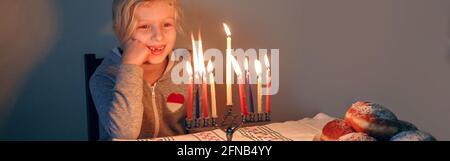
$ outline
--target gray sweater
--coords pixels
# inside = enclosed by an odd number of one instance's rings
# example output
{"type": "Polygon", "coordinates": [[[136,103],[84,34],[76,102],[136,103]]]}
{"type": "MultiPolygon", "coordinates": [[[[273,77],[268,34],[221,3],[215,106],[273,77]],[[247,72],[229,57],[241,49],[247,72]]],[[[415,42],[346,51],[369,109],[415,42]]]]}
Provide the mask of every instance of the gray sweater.
{"type": "Polygon", "coordinates": [[[121,64],[121,53],[117,47],[104,60],[90,79],[90,88],[95,105],[98,112],[100,124],[100,140],[125,139],[135,139],[150,138],[185,134],[186,132],[183,125],[186,111],[185,104],[181,104],[182,96],[187,99],[187,86],[183,84],[174,84],[171,79],[170,74],[174,65],[181,62],[170,61],[161,79],[156,82],[154,86],[147,84],[143,77],[144,72],[142,68],[136,65],[131,65],[121,64]],[[177,100],[174,104],[172,100],[177,100]],[[170,98],[171,102],[166,101],[170,98]]]}

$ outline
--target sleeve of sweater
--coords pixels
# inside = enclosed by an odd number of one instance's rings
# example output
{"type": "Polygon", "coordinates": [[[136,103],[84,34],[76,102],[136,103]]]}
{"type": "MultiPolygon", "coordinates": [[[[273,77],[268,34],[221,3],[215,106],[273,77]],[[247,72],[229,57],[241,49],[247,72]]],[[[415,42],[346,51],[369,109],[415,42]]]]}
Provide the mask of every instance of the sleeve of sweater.
{"type": "Polygon", "coordinates": [[[140,132],[142,123],[144,107],[142,102],[143,94],[143,69],[136,65],[130,65],[122,64],[118,70],[115,81],[109,76],[107,74],[97,73],[92,76],[89,84],[95,106],[99,115],[99,120],[111,138],[124,139],[138,139],[140,132]]]}

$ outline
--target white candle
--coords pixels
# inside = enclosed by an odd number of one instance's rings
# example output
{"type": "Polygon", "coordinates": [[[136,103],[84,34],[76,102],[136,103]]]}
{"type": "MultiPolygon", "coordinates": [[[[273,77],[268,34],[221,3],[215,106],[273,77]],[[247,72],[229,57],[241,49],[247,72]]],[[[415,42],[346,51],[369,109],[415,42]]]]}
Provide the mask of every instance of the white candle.
{"type": "Polygon", "coordinates": [[[258,113],[262,113],[262,82],[261,77],[262,69],[261,64],[259,60],[255,60],[255,68],[257,75],[257,99],[258,113]]]}
{"type": "Polygon", "coordinates": [[[210,83],[211,100],[212,116],[212,118],[216,118],[219,116],[217,116],[216,99],[216,98],[215,81],[213,71],[213,66],[211,60],[209,60],[207,67],[209,75],[210,83]]]}
{"type": "Polygon", "coordinates": [[[265,56],[266,72],[266,112],[269,113],[270,113],[271,109],[270,108],[270,93],[271,79],[270,64],[267,53],[265,56]]]}
{"type": "Polygon", "coordinates": [[[227,24],[223,23],[227,37],[227,41],[226,56],[226,89],[227,95],[226,104],[227,106],[231,106],[233,103],[232,98],[232,94],[231,77],[231,59],[230,59],[232,55],[231,52],[232,52],[231,47],[231,32],[227,24]]]}

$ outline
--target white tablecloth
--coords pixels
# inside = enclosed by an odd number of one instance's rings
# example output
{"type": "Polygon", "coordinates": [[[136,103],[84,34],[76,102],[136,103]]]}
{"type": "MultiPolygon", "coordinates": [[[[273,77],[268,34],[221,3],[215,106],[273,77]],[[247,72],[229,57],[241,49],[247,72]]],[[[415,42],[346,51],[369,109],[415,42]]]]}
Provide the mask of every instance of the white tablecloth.
{"type": "MultiPolygon", "coordinates": [[[[244,127],[239,129],[235,132],[233,137],[233,141],[311,141],[315,140],[320,133],[324,125],[335,118],[322,113],[318,113],[315,117],[311,118],[304,118],[300,120],[296,121],[290,121],[279,123],[274,123],[261,126],[244,127]]],[[[220,129],[209,131],[185,135],[166,137],[147,139],[132,140],[128,140],[112,139],[115,141],[226,141],[226,133],[220,129]]]]}

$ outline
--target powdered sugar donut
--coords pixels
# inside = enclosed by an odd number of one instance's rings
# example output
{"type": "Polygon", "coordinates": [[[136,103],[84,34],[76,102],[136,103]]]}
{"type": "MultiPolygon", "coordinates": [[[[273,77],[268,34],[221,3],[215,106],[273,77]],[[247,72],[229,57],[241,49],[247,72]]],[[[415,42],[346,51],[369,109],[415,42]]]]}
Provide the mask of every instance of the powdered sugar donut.
{"type": "Polygon", "coordinates": [[[390,141],[436,141],[436,139],[431,135],[427,133],[422,131],[417,130],[415,131],[407,131],[401,132],[391,138],[390,141]]]}
{"type": "Polygon", "coordinates": [[[344,135],[339,138],[338,137],[338,141],[377,141],[376,139],[364,133],[360,133],[354,132],[356,133],[351,133],[344,135]]]}
{"type": "Polygon", "coordinates": [[[366,133],[371,136],[381,140],[387,140],[397,133],[399,131],[398,126],[398,120],[394,113],[393,113],[388,109],[379,104],[368,102],[356,102],[349,108],[345,115],[345,121],[351,125],[355,131],[359,132],[366,133]]]}
{"type": "Polygon", "coordinates": [[[343,120],[339,119],[334,119],[336,120],[331,121],[326,124],[322,130],[322,133],[320,139],[322,141],[335,141],[340,137],[346,134],[350,133],[355,132],[350,125],[343,120]]]}

